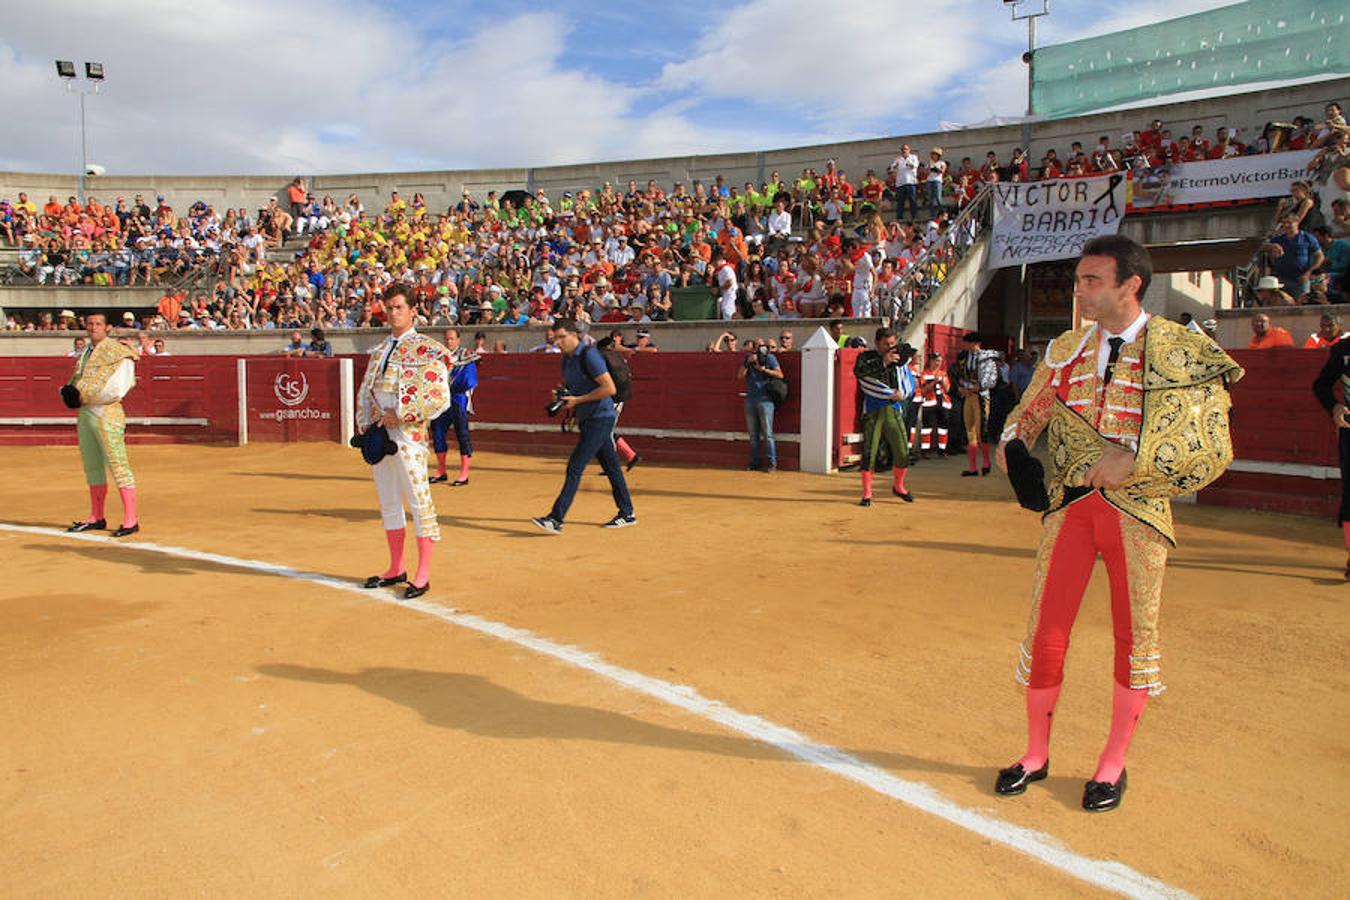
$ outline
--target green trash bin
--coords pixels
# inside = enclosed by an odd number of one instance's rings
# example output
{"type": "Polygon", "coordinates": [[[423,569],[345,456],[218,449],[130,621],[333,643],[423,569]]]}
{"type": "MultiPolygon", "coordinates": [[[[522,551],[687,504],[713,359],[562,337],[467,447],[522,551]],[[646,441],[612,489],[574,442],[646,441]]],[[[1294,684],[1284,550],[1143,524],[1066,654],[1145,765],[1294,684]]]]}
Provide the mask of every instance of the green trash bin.
{"type": "Polygon", "coordinates": [[[719,318],[715,299],[705,285],[684,287],[672,287],[670,293],[673,319],[678,321],[707,320],[719,318]]]}

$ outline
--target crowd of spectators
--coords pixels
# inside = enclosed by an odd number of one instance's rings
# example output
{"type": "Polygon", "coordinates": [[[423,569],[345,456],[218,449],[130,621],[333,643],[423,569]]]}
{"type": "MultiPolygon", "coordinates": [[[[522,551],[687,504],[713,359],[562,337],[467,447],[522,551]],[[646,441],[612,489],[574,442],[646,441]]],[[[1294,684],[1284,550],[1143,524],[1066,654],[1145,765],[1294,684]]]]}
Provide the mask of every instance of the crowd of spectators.
{"type": "MultiPolygon", "coordinates": [[[[984,183],[1093,175],[1141,166],[1310,147],[1321,148],[1316,165],[1337,173],[1350,162],[1341,108],[1331,103],[1321,124],[1301,119],[1244,143],[1237,131],[1220,126],[1211,142],[1199,125],[1175,138],[1159,119],[1115,142],[1105,135],[1090,149],[1075,141],[1063,157],[1050,148],[1036,164],[1018,147],[1003,161],[992,149],[978,165],[970,156],[949,164],[941,147],[919,154],[905,144],[885,172],[869,170],[856,182],[832,160],[788,182],[776,170],[765,183],[731,186],[722,177],[662,188],[653,181],[564,192],[556,198],[517,191],[463,197],[444,211],[432,211],[421,194],[392,194],[380,209],[367,209],[356,194],[343,200],[309,191],[300,177],[255,213],[195,202],[182,214],[160,197],[118,197],[111,205],[52,197],[40,208],[23,192],[16,203],[0,200],[0,240],[18,248],[17,277],[39,284],[162,285],[165,289],[155,312],[136,321],[145,328],[230,330],[380,327],[386,320],[380,292],[397,279],[414,284],[419,324],[427,326],[548,323],[559,317],[601,323],[662,321],[674,317],[673,288],[703,287],[715,298],[720,317],[751,319],[875,315],[902,324],[945,271],[953,223],[984,183]]],[[[15,321],[10,327],[40,330],[57,326],[49,314],[35,322],[15,321]]]]}

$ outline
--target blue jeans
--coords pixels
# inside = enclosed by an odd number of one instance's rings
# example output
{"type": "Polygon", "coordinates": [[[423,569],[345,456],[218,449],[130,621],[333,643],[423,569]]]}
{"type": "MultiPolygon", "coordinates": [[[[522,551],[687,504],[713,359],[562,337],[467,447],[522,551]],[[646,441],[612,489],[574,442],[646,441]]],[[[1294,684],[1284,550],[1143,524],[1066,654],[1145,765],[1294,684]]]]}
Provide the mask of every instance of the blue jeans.
{"type": "Polygon", "coordinates": [[[942,198],[942,182],[938,181],[925,181],[926,197],[931,216],[935,218],[943,211],[942,198]]]}
{"type": "Polygon", "coordinates": [[[751,454],[750,465],[759,467],[764,456],[761,452],[762,444],[767,454],[767,466],[777,466],[776,449],[773,431],[774,406],[771,400],[764,398],[755,398],[747,397],[744,404],[747,427],[751,444],[751,454]]]}
{"type": "Polygon", "coordinates": [[[896,215],[897,219],[904,219],[904,210],[907,204],[912,211],[909,219],[914,220],[919,217],[916,184],[897,185],[897,210],[896,215]]]}
{"type": "Polygon", "coordinates": [[[551,517],[561,524],[574,499],[586,467],[592,459],[598,457],[602,469],[609,480],[614,501],[620,514],[626,516],[633,516],[633,505],[613,441],[614,418],[592,416],[579,423],[579,439],[568,460],[564,485],[550,512],[551,517]]]}

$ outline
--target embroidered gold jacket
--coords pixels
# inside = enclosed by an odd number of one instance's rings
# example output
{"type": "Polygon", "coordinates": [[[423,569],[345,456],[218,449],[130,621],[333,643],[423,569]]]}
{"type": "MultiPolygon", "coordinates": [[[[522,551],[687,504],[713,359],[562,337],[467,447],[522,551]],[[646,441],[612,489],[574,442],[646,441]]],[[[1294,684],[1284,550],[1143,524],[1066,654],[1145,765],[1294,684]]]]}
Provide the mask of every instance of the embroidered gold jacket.
{"type": "Polygon", "coordinates": [[[420,334],[414,334],[398,342],[386,366],[382,365],[387,343],[378,344],[370,353],[367,369],[358,393],[357,428],[363,431],[378,418],[374,397],[376,391],[392,394],[396,397],[397,413],[404,434],[416,442],[426,442],[426,425],[446,410],[450,405],[449,372],[445,361],[448,351],[437,342],[420,334]]]}
{"type": "Polygon", "coordinates": [[[106,424],[124,428],[125,416],[119,401],[135,384],[134,369],[128,368],[123,372],[123,363],[130,360],[133,364],[140,354],[110,337],[101,341],[78,359],[70,382],[77,388],[85,408],[99,416],[106,424]]]}
{"type": "Polygon", "coordinates": [[[1051,513],[1066,504],[1066,489],[1083,485],[1087,473],[1109,445],[1136,454],[1133,476],[1121,488],[1101,491],[1109,503],[1155,529],[1175,546],[1169,498],[1196,491],[1218,478],[1233,460],[1228,415],[1230,404],[1227,387],[1241,378],[1243,370],[1209,338],[1155,315],[1149,319],[1134,342],[1123,345],[1111,381],[1103,388],[1096,369],[1101,336],[1095,323],[1063,334],[1049,346],[1017,408],[1010,415],[1001,439],[1021,439],[1030,448],[1046,430],[1051,462],[1048,489],[1051,513]]]}

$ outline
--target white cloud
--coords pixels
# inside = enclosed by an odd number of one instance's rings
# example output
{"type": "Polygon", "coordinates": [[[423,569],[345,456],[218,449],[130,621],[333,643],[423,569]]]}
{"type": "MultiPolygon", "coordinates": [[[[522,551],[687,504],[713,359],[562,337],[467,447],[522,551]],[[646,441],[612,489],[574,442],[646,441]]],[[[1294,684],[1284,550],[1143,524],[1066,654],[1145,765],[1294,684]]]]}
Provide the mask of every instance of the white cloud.
{"type": "MultiPolygon", "coordinates": [[[[437,38],[435,5],[404,15],[374,0],[197,0],[124,0],[116,4],[50,0],[7,17],[0,38],[0,104],[10,125],[0,146],[0,169],[70,172],[78,165],[77,105],[54,76],[53,59],[100,60],[108,67],[105,91],[88,103],[90,158],[114,173],[309,173],[503,167],[712,153],[822,143],[906,130],[899,122],[931,127],[940,119],[975,120],[1024,109],[1025,68],[1011,51],[1019,28],[993,0],[959,0],[925,5],[866,0],[828,6],[811,0],[750,0],[715,19],[694,48],[671,47],[684,61],[666,64],[654,85],[624,83],[587,72],[569,62],[570,23],[563,15],[544,11],[497,19],[473,32],[437,38]],[[713,118],[700,103],[731,100],[713,118]],[[734,101],[757,104],[752,117],[737,114],[734,101]]],[[[1214,0],[1144,0],[1102,22],[1059,6],[1042,29],[1047,41],[1059,41],[1222,5],[1214,0]]],[[[633,6],[638,20],[660,29],[660,6],[633,6]]]]}
{"type": "Polygon", "coordinates": [[[924,5],[898,4],[890,0],[855,0],[846,4],[823,5],[815,0],[755,0],[735,9],[701,37],[694,58],[664,66],[659,85],[672,90],[693,90],[706,97],[750,99],[789,107],[830,129],[855,129],[870,122],[903,119],[927,108],[934,94],[978,59],[985,31],[992,26],[988,0],[954,0],[924,5]]]}
{"type": "Polygon", "coordinates": [[[258,0],[203,0],[188,7],[159,0],[100,5],[54,0],[22,17],[12,17],[0,39],[0,97],[9,121],[22,123],[0,146],[0,168],[28,171],[71,171],[79,164],[75,100],[64,93],[50,62],[57,58],[102,60],[109,76],[102,94],[89,100],[90,158],[116,173],[304,173],[514,166],[709,152],[816,139],[789,129],[773,134],[698,124],[675,107],[645,110],[643,91],[566,67],[567,21],[546,11],[501,20],[455,42],[418,39],[426,23],[405,20],[375,4],[295,0],[281,4],[258,0]]]}

